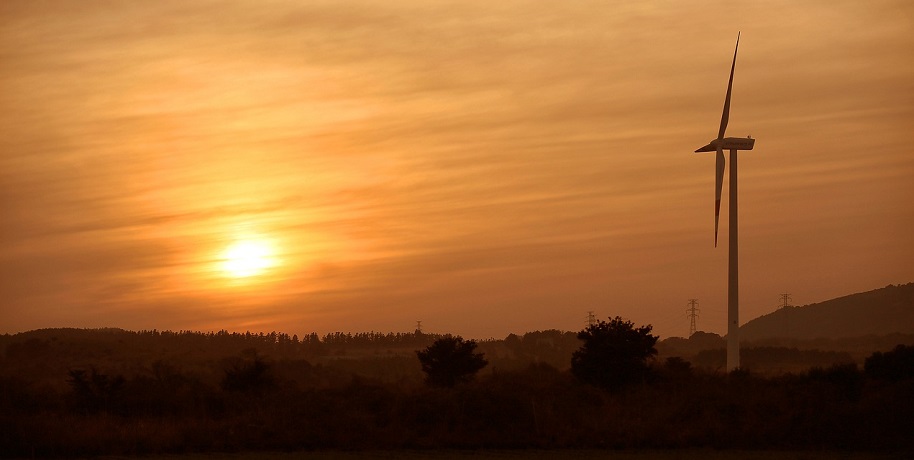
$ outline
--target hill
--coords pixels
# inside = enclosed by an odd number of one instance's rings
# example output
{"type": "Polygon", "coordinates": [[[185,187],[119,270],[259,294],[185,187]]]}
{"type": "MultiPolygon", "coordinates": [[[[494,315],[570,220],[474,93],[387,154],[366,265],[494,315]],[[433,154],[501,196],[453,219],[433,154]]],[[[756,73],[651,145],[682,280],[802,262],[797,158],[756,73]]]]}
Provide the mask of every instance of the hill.
{"type": "Polygon", "coordinates": [[[914,282],[903,285],[890,285],[883,288],[798,307],[786,307],[752,320],[740,327],[740,341],[761,341],[775,339],[802,340],[829,339],[842,339],[872,335],[881,336],[892,334],[914,334],[914,282]]]}

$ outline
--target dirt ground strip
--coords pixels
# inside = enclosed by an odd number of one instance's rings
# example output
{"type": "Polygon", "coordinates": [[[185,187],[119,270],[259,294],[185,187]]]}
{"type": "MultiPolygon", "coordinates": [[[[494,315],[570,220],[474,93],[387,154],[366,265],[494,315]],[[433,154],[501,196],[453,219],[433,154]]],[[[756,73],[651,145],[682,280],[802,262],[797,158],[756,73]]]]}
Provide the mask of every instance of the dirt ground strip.
{"type": "Polygon", "coordinates": [[[848,452],[833,451],[814,452],[681,450],[647,451],[575,450],[487,450],[473,451],[451,450],[429,450],[427,451],[361,451],[357,452],[337,451],[293,452],[260,452],[224,454],[197,454],[143,457],[144,460],[210,460],[214,459],[237,460],[363,460],[367,459],[386,460],[400,459],[409,460],[440,459],[506,460],[523,459],[546,460],[723,460],[735,459],[746,460],[895,460],[911,459],[914,454],[910,452],[888,453],[848,452]]]}

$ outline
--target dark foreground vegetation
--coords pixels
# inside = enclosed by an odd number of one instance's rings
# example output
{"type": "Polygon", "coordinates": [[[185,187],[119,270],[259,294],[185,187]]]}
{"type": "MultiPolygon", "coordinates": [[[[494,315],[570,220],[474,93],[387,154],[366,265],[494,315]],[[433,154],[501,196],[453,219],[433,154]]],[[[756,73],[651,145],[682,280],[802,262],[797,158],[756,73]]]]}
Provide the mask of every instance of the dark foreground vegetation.
{"type": "MultiPolygon", "coordinates": [[[[335,449],[560,449],[655,448],[914,451],[910,429],[914,414],[914,347],[904,346],[874,354],[861,367],[852,362],[775,375],[743,371],[725,374],[678,357],[649,360],[649,368],[639,368],[636,379],[599,386],[584,382],[570,371],[571,350],[562,369],[541,358],[521,365],[520,352],[497,359],[474,379],[458,379],[452,387],[427,385],[416,352],[442,338],[406,334],[397,340],[407,345],[364,349],[331,346],[332,340],[314,342],[323,352],[308,352],[283,335],[191,335],[110,331],[73,340],[74,331],[46,331],[40,338],[5,343],[0,377],[0,454],[13,457],[335,449]]],[[[554,351],[556,342],[538,340],[530,342],[554,351]]],[[[526,337],[514,337],[521,345],[526,337]]]]}

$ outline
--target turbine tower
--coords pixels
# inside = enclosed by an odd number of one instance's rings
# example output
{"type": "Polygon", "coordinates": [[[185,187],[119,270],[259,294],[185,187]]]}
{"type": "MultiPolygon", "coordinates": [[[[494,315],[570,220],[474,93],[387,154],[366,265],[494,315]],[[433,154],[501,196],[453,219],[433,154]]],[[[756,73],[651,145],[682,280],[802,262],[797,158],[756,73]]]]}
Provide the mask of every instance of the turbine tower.
{"type": "Polygon", "coordinates": [[[737,150],[753,150],[755,140],[750,137],[744,138],[738,138],[724,137],[729,118],[733,78],[735,67],[739,38],[738,34],[718,136],[707,145],[697,149],[694,153],[705,152],[716,152],[715,227],[714,245],[717,246],[719,222],[721,193],[726,160],[723,151],[728,149],[730,153],[729,199],[729,252],[728,275],[728,313],[727,370],[731,371],[740,367],[738,334],[739,330],[738,259],[738,223],[737,190],[737,150]]]}

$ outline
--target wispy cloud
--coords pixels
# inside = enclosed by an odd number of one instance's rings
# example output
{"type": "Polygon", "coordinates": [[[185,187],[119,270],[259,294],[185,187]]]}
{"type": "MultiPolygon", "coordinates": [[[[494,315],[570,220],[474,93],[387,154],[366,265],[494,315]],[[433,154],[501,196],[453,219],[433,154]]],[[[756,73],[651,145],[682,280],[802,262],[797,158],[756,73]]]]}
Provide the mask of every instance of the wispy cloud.
{"type": "MultiPolygon", "coordinates": [[[[165,2],[120,4],[5,2],[0,17],[0,153],[0,201],[5,219],[0,231],[0,320],[9,331],[65,324],[88,326],[100,316],[126,327],[273,329],[392,329],[420,318],[467,335],[497,335],[526,328],[576,328],[587,309],[652,321],[691,297],[702,296],[704,306],[723,302],[724,252],[711,247],[713,160],[689,153],[715,135],[736,29],[743,31],[729,134],[759,137],[756,151],[741,156],[741,193],[747,318],[764,312],[783,285],[808,286],[810,301],[890,282],[910,282],[914,245],[904,231],[912,221],[908,128],[914,118],[912,8],[905,2],[751,5],[728,2],[615,4],[585,1],[551,5],[528,2],[275,2],[251,4],[165,2]],[[277,240],[284,265],[260,284],[226,282],[214,267],[227,243],[253,233],[277,240]],[[849,267],[872,266],[865,275],[849,267]]],[[[724,320],[709,315],[708,329],[721,330],[724,320]]],[[[662,334],[685,333],[670,325],[662,334]]]]}

